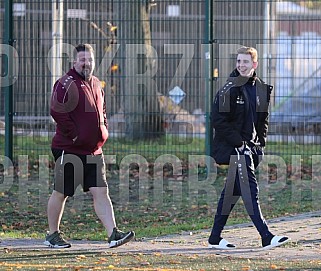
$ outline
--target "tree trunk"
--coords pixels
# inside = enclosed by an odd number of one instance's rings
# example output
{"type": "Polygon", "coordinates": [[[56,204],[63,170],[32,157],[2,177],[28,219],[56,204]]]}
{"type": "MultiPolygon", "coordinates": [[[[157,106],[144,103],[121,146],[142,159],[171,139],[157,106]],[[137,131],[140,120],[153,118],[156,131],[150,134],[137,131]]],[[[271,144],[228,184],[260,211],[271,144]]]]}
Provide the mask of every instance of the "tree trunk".
{"type": "Polygon", "coordinates": [[[151,34],[149,16],[150,18],[150,6],[144,1],[127,1],[127,3],[121,7],[123,11],[121,15],[119,37],[119,42],[121,43],[122,59],[125,55],[127,60],[123,61],[121,71],[124,78],[121,83],[123,98],[122,104],[125,117],[125,124],[126,140],[148,139],[158,137],[164,133],[159,103],[157,96],[157,87],[153,77],[157,70],[157,56],[155,51],[151,46],[151,34]]]}

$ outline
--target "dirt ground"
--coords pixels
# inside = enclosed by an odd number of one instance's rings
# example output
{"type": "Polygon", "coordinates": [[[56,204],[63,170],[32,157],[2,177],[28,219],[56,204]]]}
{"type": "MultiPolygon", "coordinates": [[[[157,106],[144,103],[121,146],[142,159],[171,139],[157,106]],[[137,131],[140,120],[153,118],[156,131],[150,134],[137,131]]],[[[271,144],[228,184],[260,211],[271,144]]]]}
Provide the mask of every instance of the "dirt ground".
{"type": "MultiPolygon", "coordinates": [[[[210,230],[193,232],[185,232],[181,234],[166,236],[162,236],[155,238],[144,238],[138,239],[120,247],[112,249],[108,248],[107,242],[93,241],[81,241],[71,240],[73,246],[65,250],[70,251],[107,251],[120,253],[141,253],[145,254],[156,253],[168,254],[207,255],[211,254],[222,255],[228,255],[233,257],[254,258],[263,257],[267,259],[300,260],[321,260],[321,212],[317,212],[309,213],[269,220],[268,224],[272,232],[277,235],[288,235],[292,240],[283,246],[268,250],[262,250],[260,247],[260,238],[255,228],[250,224],[243,224],[226,227],[223,236],[238,247],[234,250],[224,250],[209,249],[207,246],[207,240],[210,230]]],[[[52,249],[43,245],[43,240],[31,239],[2,239],[0,243],[0,247],[4,249],[23,250],[47,250],[52,249]]]]}

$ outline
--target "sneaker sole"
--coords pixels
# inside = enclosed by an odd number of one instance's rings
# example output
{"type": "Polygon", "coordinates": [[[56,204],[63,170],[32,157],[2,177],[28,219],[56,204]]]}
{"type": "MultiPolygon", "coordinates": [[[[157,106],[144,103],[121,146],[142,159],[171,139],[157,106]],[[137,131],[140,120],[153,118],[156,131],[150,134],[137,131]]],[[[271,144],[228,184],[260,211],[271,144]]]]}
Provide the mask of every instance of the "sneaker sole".
{"type": "Polygon", "coordinates": [[[118,247],[127,243],[133,239],[135,235],[135,233],[133,232],[129,232],[131,233],[128,233],[125,237],[121,239],[116,241],[112,241],[109,243],[109,247],[112,248],[118,247]]]}
{"type": "Polygon", "coordinates": [[[44,244],[45,245],[52,248],[67,248],[71,247],[71,244],[61,245],[54,245],[49,242],[50,241],[45,241],[44,244]]]}

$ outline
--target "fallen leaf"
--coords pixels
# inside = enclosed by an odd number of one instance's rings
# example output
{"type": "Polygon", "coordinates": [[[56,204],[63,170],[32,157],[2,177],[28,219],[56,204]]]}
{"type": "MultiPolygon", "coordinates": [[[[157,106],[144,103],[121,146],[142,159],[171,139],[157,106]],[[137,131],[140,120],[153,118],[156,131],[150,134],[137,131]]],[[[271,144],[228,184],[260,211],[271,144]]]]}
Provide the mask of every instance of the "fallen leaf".
{"type": "Polygon", "coordinates": [[[181,262],[174,260],[170,260],[169,263],[172,264],[181,264],[181,262]]]}

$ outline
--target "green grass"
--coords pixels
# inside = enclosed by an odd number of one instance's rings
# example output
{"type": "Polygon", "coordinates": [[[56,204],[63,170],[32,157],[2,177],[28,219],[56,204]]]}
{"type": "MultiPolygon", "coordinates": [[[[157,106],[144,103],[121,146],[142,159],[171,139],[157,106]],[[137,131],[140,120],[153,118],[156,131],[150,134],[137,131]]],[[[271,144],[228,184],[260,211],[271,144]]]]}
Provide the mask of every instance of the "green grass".
{"type": "Polygon", "coordinates": [[[199,256],[197,255],[168,255],[160,253],[145,254],[139,253],[122,253],[112,252],[101,253],[86,251],[82,252],[50,251],[16,251],[6,250],[0,257],[0,270],[126,270],[149,271],[181,271],[186,270],[211,271],[215,270],[244,271],[257,270],[261,271],[276,270],[298,271],[301,270],[320,270],[320,261],[273,261],[266,259],[249,259],[228,256],[206,255],[199,256]]]}
{"type": "Polygon", "coordinates": [[[275,155],[280,157],[284,160],[286,164],[290,164],[290,166],[293,162],[293,156],[298,156],[301,158],[300,160],[303,166],[311,166],[312,160],[311,162],[311,157],[317,155],[321,155],[321,146],[317,144],[306,144],[290,143],[268,142],[267,145],[265,152],[270,155],[275,155]]]}
{"type": "MultiPolygon", "coordinates": [[[[205,154],[205,140],[196,138],[182,138],[174,136],[164,136],[158,139],[145,141],[137,141],[133,142],[120,138],[109,138],[104,147],[104,153],[107,155],[116,155],[119,162],[124,156],[132,154],[138,154],[143,156],[148,161],[152,161],[163,154],[173,154],[182,159],[187,159],[190,154],[205,154]]],[[[14,146],[13,150],[15,159],[20,155],[28,155],[31,160],[37,160],[38,155],[43,155],[50,154],[51,137],[29,136],[14,136],[13,141],[14,146]]],[[[1,146],[4,146],[4,136],[0,135],[0,142],[1,146]]],[[[0,155],[4,155],[4,148],[1,148],[0,155]]]]}
{"type": "MultiPolygon", "coordinates": [[[[143,156],[148,162],[152,162],[160,156],[166,154],[171,154],[176,156],[182,160],[187,160],[189,155],[194,154],[205,154],[205,139],[197,138],[181,137],[169,136],[170,135],[153,140],[131,142],[121,138],[109,138],[104,147],[104,153],[107,155],[115,155],[118,163],[126,156],[132,154],[137,154],[143,156]]],[[[311,155],[321,155],[321,149],[320,145],[314,144],[303,144],[292,142],[287,143],[271,142],[267,142],[266,154],[278,156],[282,158],[287,164],[292,163],[293,159],[292,155],[297,155],[301,157],[303,165],[311,165],[311,155]]],[[[14,146],[14,156],[16,160],[19,155],[28,155],[31,161],[37,161],[39,155],[43,155],[50,154],[50,149],[51,137],[32,135],[33,136],[23,135],[19,136],[14,136],[13,140],[14,146]]],[[[0,145],[4,147],[4,136],[0,134],[0,145]]],[[[0,148],[0,155],[4,155],[4,148],[0,148]]]]}
{"type": "MultiPolygon", "coordinates": [[[[200,139],[182,145],[178,144],[180,139],[168,138],[154,142],[139,142],[132,144],[116,139],[110,139],[105,146],[104,155],[116,155],[116,164],[108,166],[108,170],[110,194],[114,204],[117,222],[121,228],[133,228],[137,233],[138,237],[148,237],[201,229],[210,228],[218,199],[226,173],[225,169],[218,169],[217,174],[207,175],[207,171],[202,162],[197,168],[188,168],[188,154],[202,154],[204,141],[200,139]],[[120,168],[120,163],[125,161],[128,154],[136,154],[139,149],[143,161],[149,161],[149,167],[145,169],[146,184],[143,190],[139,178],[139,171],[135,164],[128,167],[125,162],[125,168],[120,168]],[[161,154],[173,154],[178,156],[183,163],[176,173],[170,165],[165,164],[156,171],[154,162],[161,154]],[[161,191],[154,194],[154,186],[160,182],[164,182],[161,191]],[[120,189],[120,183],[125,184],[126,189],[120,189]],[[128,199],[123,197],[124,190],[127,194],[128,199]],[[193,175],[188,175],[193,170],[193,175]]],[[[15,178],[9,178],[5,179],[0,191],[0,203],[3,207],[0,211],[0,224],[3,230],[0,234],[4,237],[18,237],[37,236],[42,238],[44,233],[47,229],[46,210],[46,204],[52,189],[52,173],[53,163],[49,145],[45,137],[15,137],[15,156],[28,155],[28,157],[20,156],[19,162],[24,164],[28,161],[27,167],[17,167],[15,171],[15,178]],[[39,155],[48,155],[49,160],[43,164],[39,164],[39,155]]],[[[314,176],[312,182],[312,174],[317,175],[318,167],[314,164],[315,172],[312,172],[311,157],[321,152],[320,146],[312,145],[282,144],[270,143],[265,150],[268,155],[274,155],[284,161],[286,168],[280,172],[272,166],[267,169],[260,169],[259,176],[261,203],[265,218],[270,218],[316,210],[319,206],[318,176],[314,176]],[[289,154],[295,154],[299,159],[299,172],[294,173],[293,164],[294,158],[289,154]]],[[[81,239],[101,240],[106,238],[105,233],[93,211],[91,197],[80,192],[75,197],[67,202],[66,211],[63,218],[62,228],[70,238],[81,239]]],[[[228,220],[229,224],[248,222],[249,220],[242,204],[238,204],[228,220]]],[[[130,161],[135,163],[140,156],[136,156],[130,161]]],[[[0,135],[0,143],[5,139],[0,135]]]]}
{"type": "MultiPolygon", "coordinates": [[[[121,191],[119,187],[119,175],[110,173],[109,183],[110,193],[113,202],[117,221],[120,228],[125,229],[131,228],[137,232],[137,238],[149,237],[211,228],[218,197],[222,187],[225,174],[225,170],[219,170],[215,180],[205,180],[206,176],[200,175],[198,179],[191,180],[185,179],[179,181],[170,177],[165,177],[163,181],[163,199],[156,197],[156,203],[153,189],[154,179],[150,177],[144,198],[139,198],[139,180],[130,175],[128,188],[128,200],[121,201],[121,191]],[[207,182],[206,191],[191,191],[199,193],[195,196],[189,189],[190,182],[200,182],[200,188],[207,182]],[[178,187],[182,192],[182,198],[172,192],[178,187]],[[208,189],[211,185],[212,190],[208,189]]],[[[8,186],[8,190],[0,192],[0,203],[2,207],[0,211],[0,224],[2,228],[0,235],[4,237],[35,237],[42,238],[47,229],[46,208],[47,201],[52,189],[52,175],[47,176],[51,181],[44,181],[37,176],[14,180],[12,184],[8,186]]],[[[315,183],[306,180],[304,187],[288,180],[285,184],[274,188],[277,183],[266,183],[260,187],[261,191],[261,206],[266,219],[287,215],[307,212],[319,209],[320,190],[312,187],[320,187],[315,183]]],[[[74,197],[68,200],[62,223],[61,229],[72,239],[106,240],[106,233],[94,213],[91,195],[83,193],[80,188],[74,197]]],[[[233,211],[228,221],[229,225],[238,223],[249,222],[249,218],[245,211],[243,204],[240,202],[233,211]]]]}
{"type": "MultiPolygon", "coordinates": [[[[179,233],[185,231],[209,230],[212,226],[217,200],[223,184],[227,169],[218,168],[217,174],[207,175],[207,170],[201,162],[198,167],[188,168],[188,154],[202,154],[204,141],[200,140],[182,146],[178,145],[138,142],[134,145],[110,139],[105,147],[105,155],[116,155],[116,164],[108,166],[109,187],[118,226],[122,229],[134,229],[138,238],[149,237],[179,233]],[[139,171],[135,164],[121,169],[120,164],[127,155],[139,153],[149,164],[143,189],[139,177],[139,171]],[[182,162],[182,167],[177,175],[171,166],[166,164],[157,171],[153,162],[162,154],[175,154],[182,162]],[[154,195],[155,183],[164,182],[160,191],[154,195]],[[127,186],[127,190],[120,188],[120,184],[127,186]],[[124,201],[124,190],[129,195],[124,201]],[[182,191],[182,197],[178,191],[182,191]]],[[[191,270],[320,270],[320,261],[273,261],[262,259],[244,259],[230,256],[164,255],[160,253],[150,254],[85,252],[19,251],[5,249],[0,258],[0,270],[90,270],[191,270]]],[[[44,145],[45,139],[15,138],[15,156],[28,155],[28,157],[21,156],[19,162],[25,165],[16,167],[14,172],[9,170],[1,176],[0,197],[0,238],[43,238],[48,228],[46,214],[46,205],[52,189],[53,181],[52,171],[53,163],[48,142],[44,145]],[[48,155],[49,160],[44,164],[39,163],[39,155],[48,155]]],[[[312,211],[319,210],[321,196],[319,180],[320,167],[315,162],[312,168],[311,155],[319,155],[321,148],[315,145],[277,144],[269,144],[266,149],[266,154],[273,155],[282,160],[267,159],[271,165],[267,168],[260,168],[259,172],[260,194],[262,211],[266,219],[312,211]],[[280,171],[272,163],[280,164],[283,160],[286,166],[285,171],[280,171]],[[299,162],[299,171],[295,166],[294,162],[299,162]],[[298,155],[297,160],[293,159],[292,154],[298,155]]],[[[106,240],[106,233],[94,212],[91,196],[83,193],[79,190],[74,197],[68,200],[61,227],[69,239],[106,240]]],[[[234,209],[229,218],[228,225],[250,221],[241,201],[234,209]]],[[[0,145],[4,138],[0,136],[0,145]]]]}

